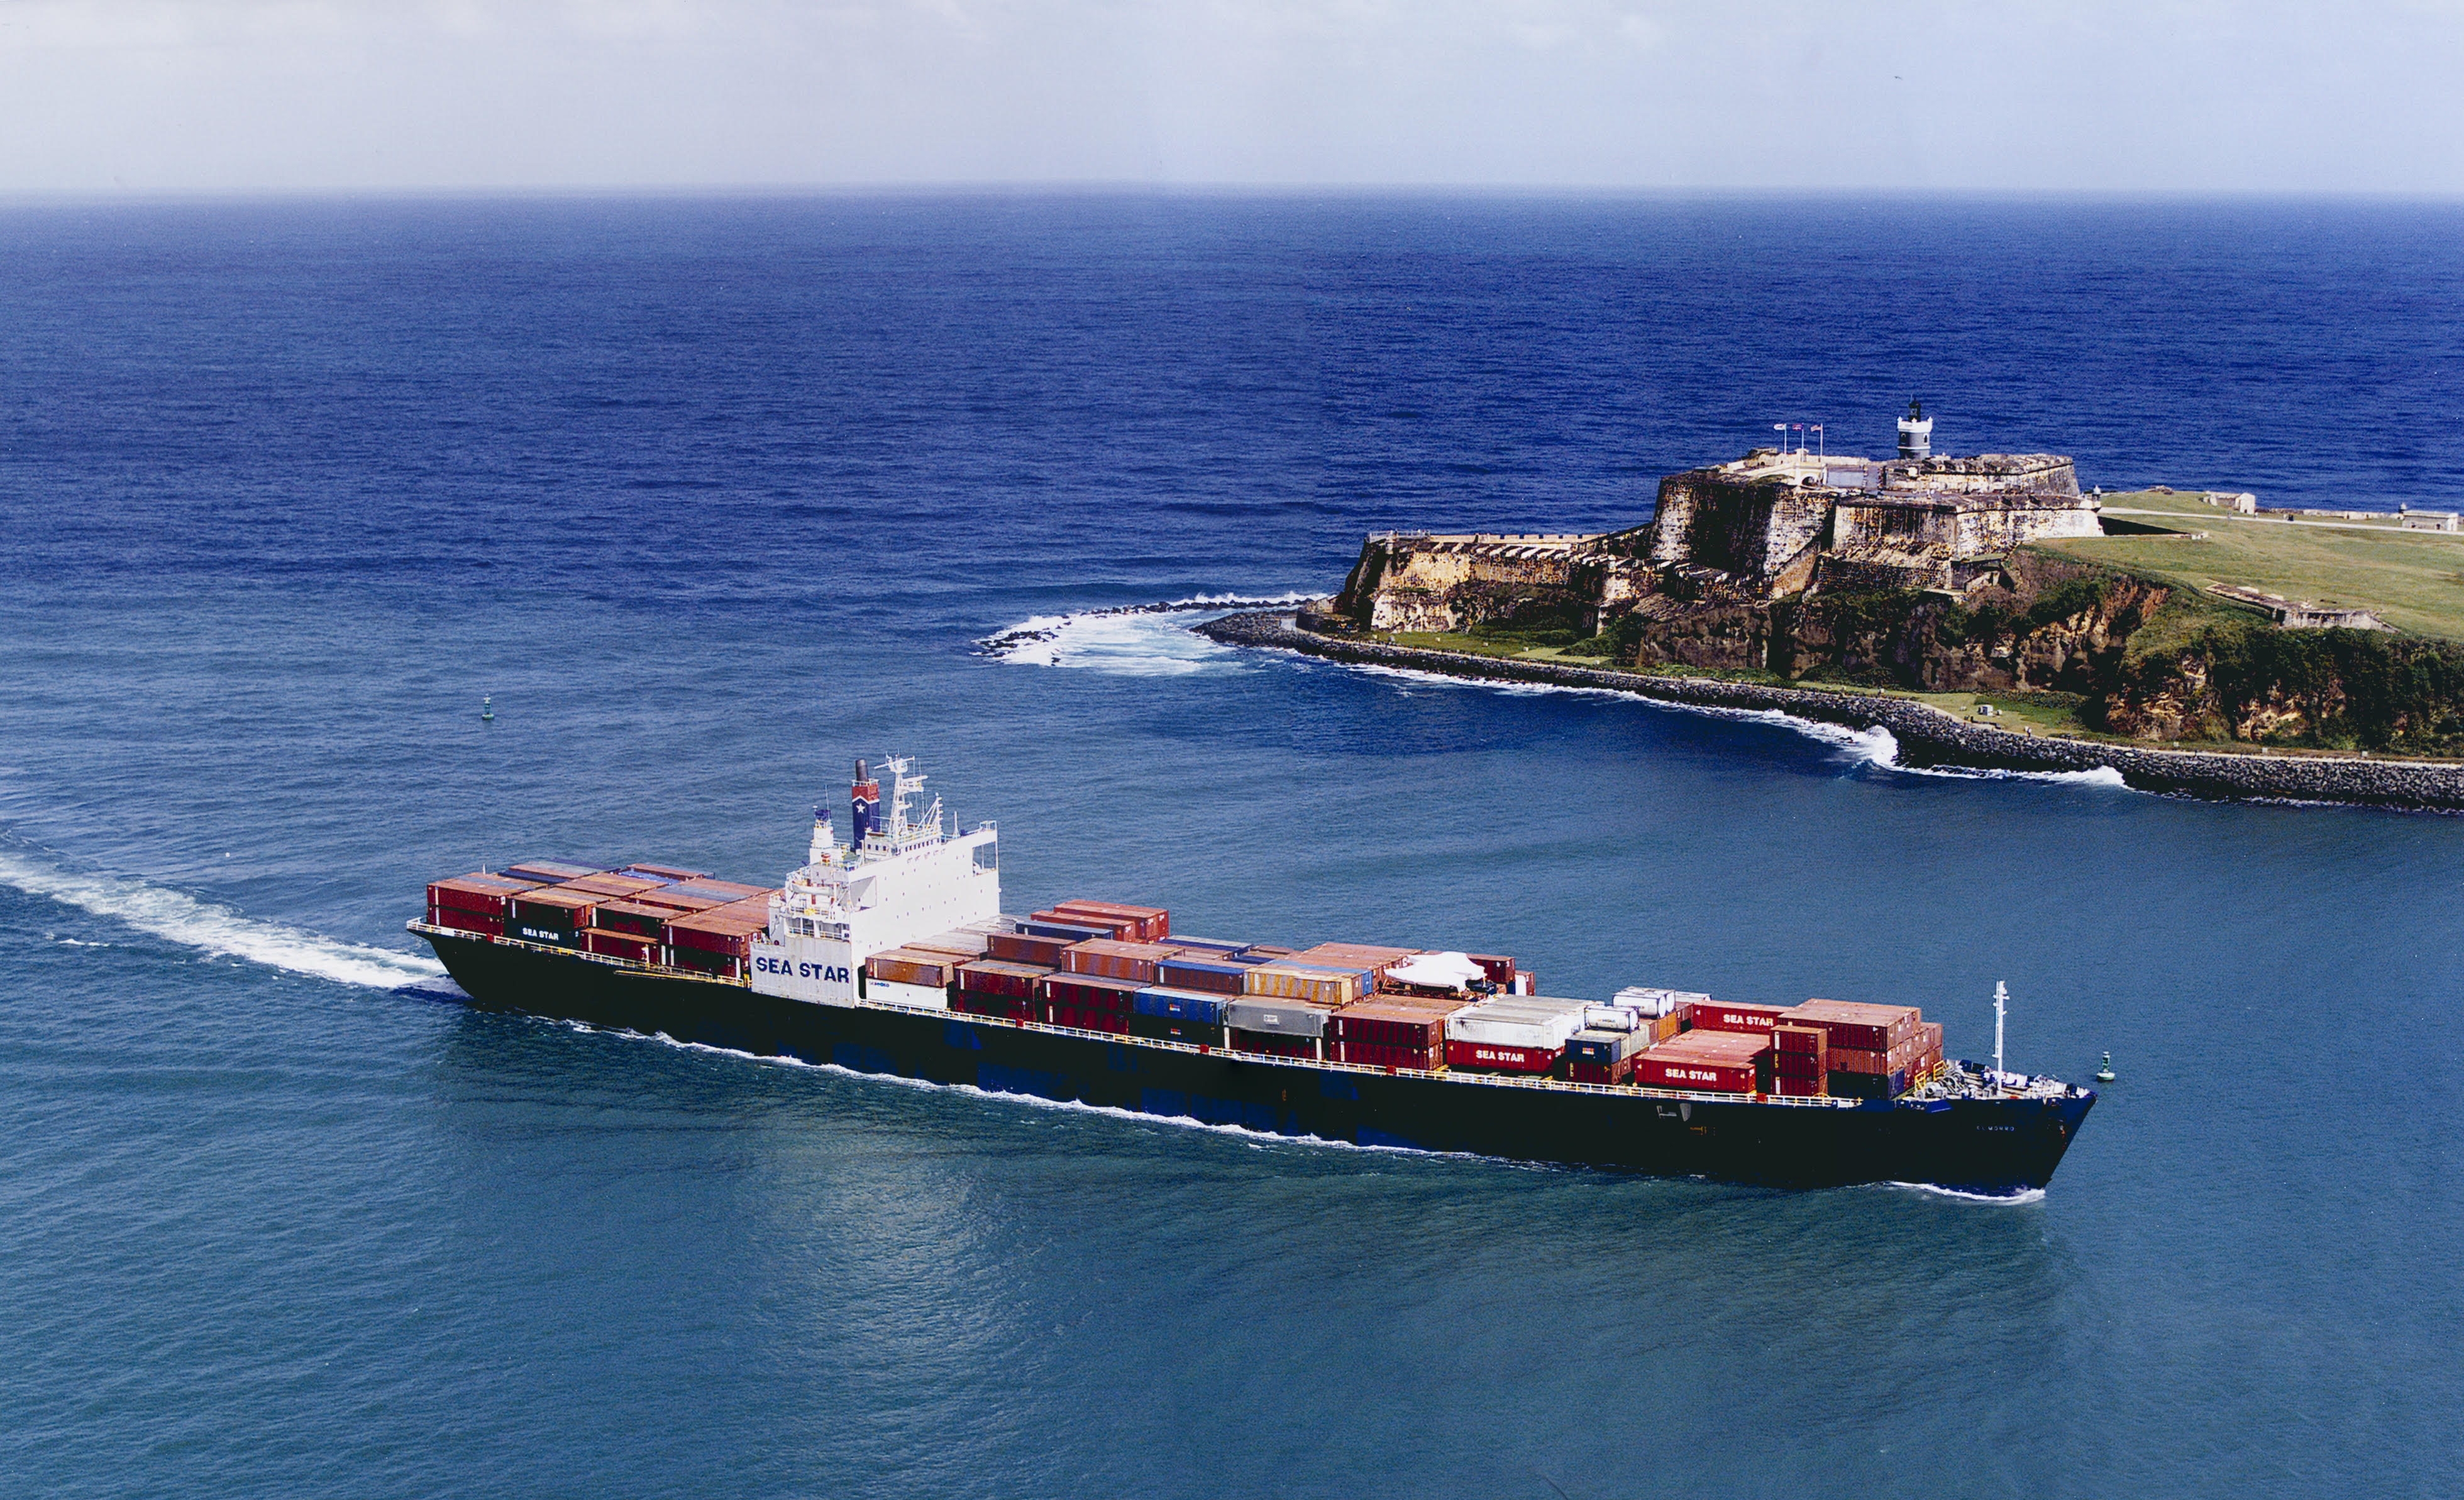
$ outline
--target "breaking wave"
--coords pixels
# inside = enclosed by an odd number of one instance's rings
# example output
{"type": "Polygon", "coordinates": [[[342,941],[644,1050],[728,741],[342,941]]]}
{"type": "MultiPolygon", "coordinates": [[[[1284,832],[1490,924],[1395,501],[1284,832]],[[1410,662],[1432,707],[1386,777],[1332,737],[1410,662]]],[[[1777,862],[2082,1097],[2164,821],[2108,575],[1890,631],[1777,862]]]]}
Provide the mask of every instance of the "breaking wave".
{"type": "Polygon", "coordinates": [[[1953,1188],[1929,1183],[1892,1181],[1881,1185],[1890,1188],[1910,1191],[1927,1196],[1946,1198],[1965,1202],[2002,1206],[2020,1206],[2043,1202],[2047,1195],[2044,1188],[2032,1188],[2007,1194],[1991,1194],[1953,1188]]]}
{"type": "Polygon", "coordinates": [[[445,983],[443,964],[417,955],[336,940],[286,925],[247,917],[229,908],[138,880],[97,874],[80,874],[39,864],[11,852],[0,852],[0,882],[118,921],[140,932],[216,957],[231,957],[269,967],[370,988],[390,990],[411,985],[433,989],[445,983]]]}
{"type": "Polygon", "coordinates": [[[2107,765],[2074,771],[2046,771],[1901,763],[1898,739],[1884,726],[1860,729],[1793,715],[1780,709],[1754,709],[1695,704],[1661,698],[1624,689],[1463,677],[1434,671],[1372,664],[1346,664],[1348,669],[1368,675],[1403,680],[1419,685],[1495,692],[1514,695],[1560,695],[1624,698],[1678,712],[1778,726],[1840,750],[1854,763],[1899,774],[1969,780],[2002,780],[2128,788],[2121,772],[2107,765]]]}
{"type": "Polygon", "coordinates": [[[1292,605],[1318,596],[1304,591],[1267,598],[1204,594],[1178,601],[1102,608],[1034,617],[975,643],[979,652],[1015,665],[1081,668],[1121,675],[1183,675],[1199,672],[1238,670],[1239,649],[1220,644],[1191,631],[1188,626],[1243,609],[1268,608],[1292,605]]]}

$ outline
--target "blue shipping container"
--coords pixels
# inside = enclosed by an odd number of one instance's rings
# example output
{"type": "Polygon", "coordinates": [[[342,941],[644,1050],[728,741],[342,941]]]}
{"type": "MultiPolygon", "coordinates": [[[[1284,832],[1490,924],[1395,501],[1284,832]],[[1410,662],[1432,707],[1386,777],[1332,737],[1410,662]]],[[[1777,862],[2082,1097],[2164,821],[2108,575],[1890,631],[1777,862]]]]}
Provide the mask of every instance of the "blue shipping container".
{"type": "Polygon", "coordinates": [[[1154,1017],[1192,1021],[1209,1025],[1222,1025],[1225,1004],[1232,997],[1160,986],[1139,989],[1133,998],[1133,1010],[1138,1014],[1154,1017]]]}

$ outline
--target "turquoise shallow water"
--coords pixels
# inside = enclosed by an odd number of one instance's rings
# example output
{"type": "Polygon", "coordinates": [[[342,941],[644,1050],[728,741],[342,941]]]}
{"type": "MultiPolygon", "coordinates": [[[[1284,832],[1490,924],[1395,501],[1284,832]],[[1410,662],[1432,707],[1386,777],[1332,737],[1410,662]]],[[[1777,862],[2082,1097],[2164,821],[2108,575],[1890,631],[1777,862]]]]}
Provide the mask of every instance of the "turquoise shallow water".
{"type": "Polygon", "coordinates": [[[1564,530],[1635,518],[1657,474],[1729,453],[1799,414],[1879,450],[1907,395],[1925,394],[1945,448],[2072,450],[2090,483],[2234,484],[2298,501],[2458,498],[2425,441],[2455,395],[2453,211],[2400,208],[912,199],[803,203],[342,204],[7,212],[0,627],[13,669],[0,718],[0,1393],[14,1485],[39,1493],[1325,1494],[2451,1494],[2464,1396],[2443,1336],[2464,1286],[2454,1109],[2457,819],[2163,800],[2095,783],[1909,774],[1876,740],[1595,695],[1460,685],[1213,648],[1164,616],[1064,618],[1106,604],[1330,587],[1366,529],[1397,524],[1564,530]],[[2046,1196],[1993,1205],[1894,1187],[1795,1195],[1310,1145],[875,1080],[459,1009],[400,930],[432,875],[521,857],[649,858],[775,879],[852,757],[914,750],[964,819],[999,818],[1013,907],[1085,892],[1169,903],[1184,931],[1509,951],[1573,994],[1658,982],[1732,997],[1912,1000],[1970,1057],[1990,1049],[1991,984],[2011,983],[2014,1064],[2083,1077],[2109,1048],[2122,1070],[2046,1196]],[[1004,659],[971,643],[1037,617],[1060,634],[1004,659]]]}

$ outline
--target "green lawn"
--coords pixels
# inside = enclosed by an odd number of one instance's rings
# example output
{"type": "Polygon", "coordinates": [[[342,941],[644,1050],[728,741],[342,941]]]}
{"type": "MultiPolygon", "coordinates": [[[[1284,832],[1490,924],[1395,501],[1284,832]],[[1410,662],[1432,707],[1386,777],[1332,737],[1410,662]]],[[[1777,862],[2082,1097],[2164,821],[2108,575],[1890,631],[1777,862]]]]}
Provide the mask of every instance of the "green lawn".
{"type": "Polygon", "coordinates": [[[2119,536],[2043,542],[2041,547],[2202,590],[2211,584],[2239,585],[2311,602],[2368,607],[2400,630],[2464,642],[2464,535],[2401,530],[2390,521],[2336,528],[2237,516],[2184,495],[2141,492],[2104,496],[2107,509],[2162,513],[2116,518],[2206,533],[2203,539],[2119,536]]]}

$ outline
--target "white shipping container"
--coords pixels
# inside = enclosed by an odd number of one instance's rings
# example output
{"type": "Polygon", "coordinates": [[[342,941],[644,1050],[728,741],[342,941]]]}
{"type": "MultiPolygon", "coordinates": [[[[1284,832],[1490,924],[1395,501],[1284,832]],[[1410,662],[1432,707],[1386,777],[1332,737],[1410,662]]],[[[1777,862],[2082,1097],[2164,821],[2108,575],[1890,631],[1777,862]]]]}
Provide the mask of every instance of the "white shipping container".
{"type": "Polygon", "coordinates": [[[1644,1017],[1656,1019],[1670,1014],[1683,1004],[1710,1003],[1711,997],[1704,994],[1643,986],[1629,986],[1618,991],[1612,1002],[1615,1005],[1631,1007],[1644,1017]]]}
{"type": "Polygon", "coordinates": [[[1448,1040],[1493,1046],[1551,1049],[1562,1048],[1570,1036],[1580,1027],[1588,1005],[1580,1000],[1517,996],[1498,998],[1453,1013],[1446,1018],[1445,1028],[1448,1040]]]}

